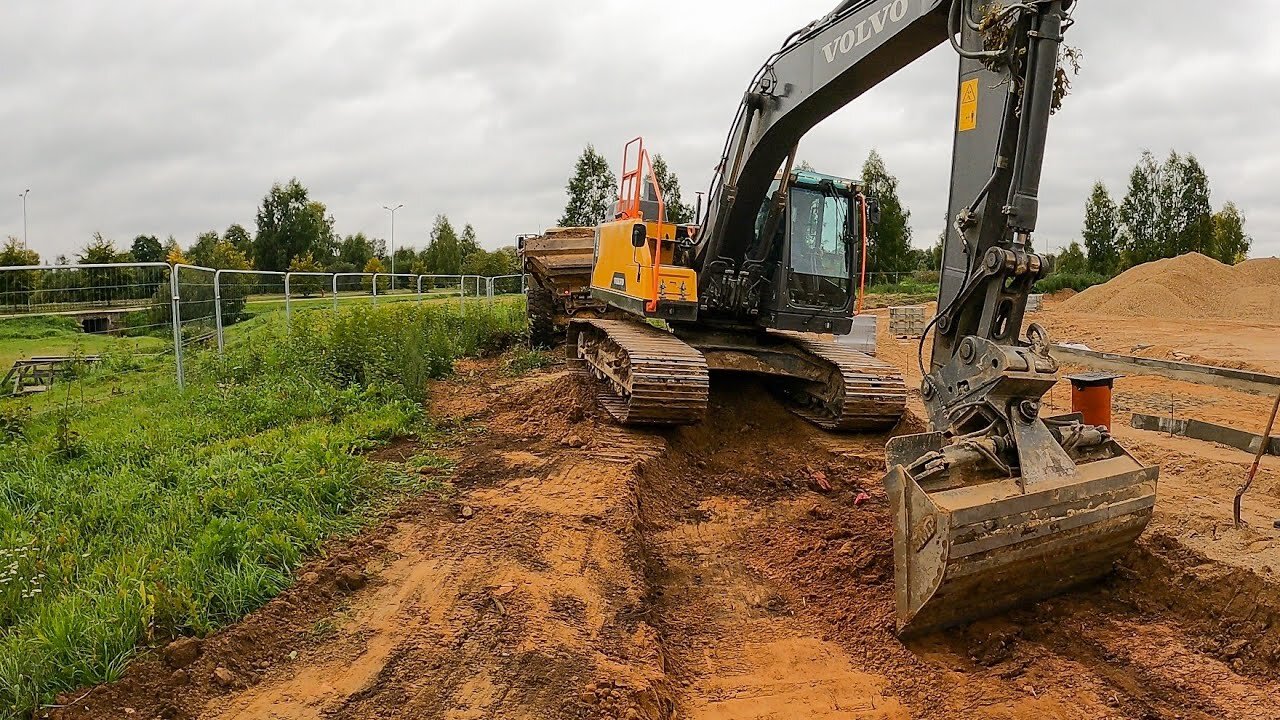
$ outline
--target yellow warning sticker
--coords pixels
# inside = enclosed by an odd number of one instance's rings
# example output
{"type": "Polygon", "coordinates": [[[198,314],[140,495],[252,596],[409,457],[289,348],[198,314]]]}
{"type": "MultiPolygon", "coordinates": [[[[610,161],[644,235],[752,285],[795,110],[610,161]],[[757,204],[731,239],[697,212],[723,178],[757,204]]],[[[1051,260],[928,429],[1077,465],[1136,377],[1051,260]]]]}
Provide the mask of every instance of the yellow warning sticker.
{"type": "Polygon", "coordinates": [[[976,129],[977,125],[979,89],[979,79],[971,79],[961,84],[959,115],[959,131],[964,132],[976,129]]]}

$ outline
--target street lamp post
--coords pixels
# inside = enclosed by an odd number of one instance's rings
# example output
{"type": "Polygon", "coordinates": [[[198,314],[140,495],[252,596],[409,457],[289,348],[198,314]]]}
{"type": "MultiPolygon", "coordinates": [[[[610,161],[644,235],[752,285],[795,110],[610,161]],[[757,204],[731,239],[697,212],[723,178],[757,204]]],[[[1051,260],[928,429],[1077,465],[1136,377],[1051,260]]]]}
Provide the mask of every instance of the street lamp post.
{"type": "Polygon", "coordinates": [[[23,248],[28,249],[27,222],[27,217],[26,198],[30,191],[29,187],[19,196],[22,200],[23,204],[23,248]]]}
{"type": "Polygon", "coordinates": [[[391,215],[391,234],[390,238],[391,248],[391,287],[394,291],[395,275],[395,216],[397,211],[405,206],[403,204],[399,204],[394,207],[384,206],[383,209],[389,211],[391,215]]]}

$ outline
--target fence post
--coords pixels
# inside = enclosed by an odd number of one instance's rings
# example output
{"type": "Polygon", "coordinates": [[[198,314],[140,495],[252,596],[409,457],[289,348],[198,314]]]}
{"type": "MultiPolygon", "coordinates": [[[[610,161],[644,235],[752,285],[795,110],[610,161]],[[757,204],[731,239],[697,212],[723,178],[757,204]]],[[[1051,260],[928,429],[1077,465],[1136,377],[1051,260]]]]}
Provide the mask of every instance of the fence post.
{"type": "Polygon", "coordinates": [[[465,307],[465,276],[460,276],[460,302],[459,304],[460,312],[464,311],[465,307]]]}
{"type": "Polygon", "coordinates": [[[419,275],[417,278],[417,292],[420,304],[424,298],[423,289],[423,280],[425,276],[419,275]]]}
{"type": "Polygon", "coordinates": [[[378,295],[378,285],[379,273],[374,273],[372,280],[372,303],[375,307],[377,305],[378,295]]]}
{"type": "Polygon", "coordinates": [[[178,387],[181,392],[185,387],[182,346],[182,336],[180,306],[180,297],[178,277],[179,273],[177,264],[171,266],[171,318],[173,329],[175,348],[176,374],[178,387]]]}
{"type": "Polygon", "coordinates": [[[218,351],[219,357],[224,357],[224,342],[223,319],[221,301],[220,281],[222,270],[220,269],[215,271],[214,278],[215,322],[218,351]]]}
{"type": "Polygon", "coordinates": [[[334,312],[338,310],[338,274],[334,274],[332,277],[332,303],[334,312]]]}
{"type": "Polygon", "coordinates": [[[284,289],[286,312],[286,326],[287,332],[291,325],[291,302],[290,293],[291,273],[286,273],[284,277],[284,289]]]}

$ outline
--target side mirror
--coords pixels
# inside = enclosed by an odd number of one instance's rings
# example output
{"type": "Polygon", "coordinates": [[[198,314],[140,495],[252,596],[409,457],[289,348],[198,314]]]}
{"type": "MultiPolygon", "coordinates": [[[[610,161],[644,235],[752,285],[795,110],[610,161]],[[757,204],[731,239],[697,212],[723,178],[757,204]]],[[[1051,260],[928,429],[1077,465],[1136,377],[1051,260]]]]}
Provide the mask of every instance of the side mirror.
{"type": "Polygon", "coordinates": [[[648,239],[647,232],[647,226],[642,223],[638,223],[633,226],[632,237],[632,241],[633,247],[637,249],[645,247],[648,239]]]}
{"type": "Polygon", "coordinates": [[[878,226],[881,221],[881,208],[877,200],[868,198],[867,202],[868,220],[869,224],[873,226],[878,226]]]}

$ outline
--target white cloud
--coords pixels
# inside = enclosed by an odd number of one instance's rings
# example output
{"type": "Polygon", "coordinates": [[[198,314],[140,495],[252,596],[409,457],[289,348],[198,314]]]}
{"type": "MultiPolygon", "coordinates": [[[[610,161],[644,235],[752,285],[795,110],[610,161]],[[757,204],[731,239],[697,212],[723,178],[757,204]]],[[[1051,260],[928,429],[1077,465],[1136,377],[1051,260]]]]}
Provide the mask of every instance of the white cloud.
{"type": "MultiPolygon", "coordinates": [[[[10,4],[0,25],[0,123],[7,135],[0,168],[0,235],[21,233],[21,190],[28,187],[32,245],[47,257],[78,249],[97,229],[125,244],[137,233],[171,234],[189,243],[199,231],[252,221],[257,204],[272,182],[296,176],[330,207],[341,231],[385,234],[388,222],[380,205],[403,201],[397,240],[421,243],[435,213],[475,224],[485,245],[496,246],[553,222],[563,206],[563,185],[580,148],[590,141],[613,159],[628,138],[643,133],[683,178],[687,197],[706,185],[739,98],[753,72],[789,31],[828,11],[834,0],[712,2],[559,0],[536,4],[492,0],[356,3],[325,0],[167,2],[138,0],[103,3],[50,0],[10,4]]],[[[1188,0],[1116,2],[1082,2],[1069,40],[1084,50],[1086,65],[1067,106],[1054,121],[1043,190],[1042,246],[1056,247],[1077,237],[1085,196],[1094,179],[1104,179],[1118,195],[1141,149],[1196,153],[1211,174],[1215,203],[1233,199],[1246,211],[1258,254],[1280,254],[1280,210],[1267,197],[1280,171],[1274,118],[1280,117],[1280,62],[1267,44],[1280,28],[1280,7],[1258,0],[1240,3],[1206,21],[1206,5],[1188,0]]],[[[921,246],[936,238],[945,208],[953,116],[954,57],[943,47],[839,113],[806,137],[801,154],[831,173],[856,174],[869,148],[877,146],[900,179],[921,246]]]]}

